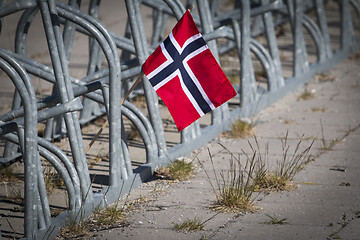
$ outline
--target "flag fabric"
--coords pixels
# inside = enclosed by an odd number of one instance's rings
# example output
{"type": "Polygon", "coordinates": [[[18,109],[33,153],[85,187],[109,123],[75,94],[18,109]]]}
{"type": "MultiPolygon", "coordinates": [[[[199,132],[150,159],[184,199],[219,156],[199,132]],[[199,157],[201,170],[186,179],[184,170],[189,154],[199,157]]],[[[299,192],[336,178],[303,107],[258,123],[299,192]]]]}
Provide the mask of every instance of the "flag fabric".
{"type": "Polygon", "coordinates": [[[236,95],[235,91],[224,73],[209,49],[195,24],[193,18],[188,10],[177,23],[167,38],[156,49],[148,58],[142,66],[143,71],[158,94],[169,110],[178,129],[179,132],[206,113],[221,105],[236,95]]]}

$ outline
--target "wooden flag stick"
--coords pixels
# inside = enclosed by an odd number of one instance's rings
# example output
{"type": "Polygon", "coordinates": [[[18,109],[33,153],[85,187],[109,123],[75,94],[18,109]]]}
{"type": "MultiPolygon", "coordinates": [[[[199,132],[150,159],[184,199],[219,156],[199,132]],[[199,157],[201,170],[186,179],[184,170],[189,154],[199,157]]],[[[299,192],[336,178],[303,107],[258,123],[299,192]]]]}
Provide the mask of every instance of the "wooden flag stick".
{"type": "Polygon", "coordinates": [[[125,100],[126,100],[136,87],[144,76],[144,72],[142,70],[138,78],[134,83],[127,93],[125,95],[121,102],[121,106],[123,104],[125,100]]]}
{"type": "Polygon", "coordinates": [[[87,153],[97,139],[100,135],[104,129],[105,129],[108,124],[108,120],[106,116],[106,120],[105,122],[99,130],[95,136],[91,141],[88,146],[87,146],[85,150],[85,154],[87,154],[87,153]]]}
{"type": "Polygon", "coordinates": [[[190,12],[192,10],[194,6],[191,4],[188,9],[190,12]]]}
{"type": "MultiPolygon", "coordinates": [[[[85,154],[87,154],[87,153],[97,139],[108,124],[108,119],[106,116],[106,120],[105,122],[94,137],[86,148],[85,150],[85,154]]],[[[125,95],[120,104],[121,105],[123,104],[125,100],[126,100],[136,87],[139,83],[143,77],[144,76],[144,72],[142,70],[139,76],[127,93],[125,95]]]]}

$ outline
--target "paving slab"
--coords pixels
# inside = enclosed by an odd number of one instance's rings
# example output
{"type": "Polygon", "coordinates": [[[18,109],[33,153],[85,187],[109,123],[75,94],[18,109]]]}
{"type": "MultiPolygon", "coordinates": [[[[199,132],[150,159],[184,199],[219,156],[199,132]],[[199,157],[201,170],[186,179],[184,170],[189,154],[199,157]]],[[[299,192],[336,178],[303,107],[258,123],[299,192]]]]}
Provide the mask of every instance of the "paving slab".
{"type": "MultiPolygon", "coordinates": [[[[338,236],[344,239],[356,239],[358,232],[358,219],[360,192],[359,161],[360,147],[360,112],[355,102],[359,102],[359,97],[353,95],[358,92],[353,89],[345,89],[353,79],[344,78],[340,84],[337,80],[331,83],[311,83],[314,88],[318,97],[311,101],[298,101],[295,94],[286,97],[260,113],[254,119],[267,119],[256,126],[256,134],[262,151],[268,141],[269,145],[269,157],[278,158],[282,156],[281,139],[289,131],[289,145],[293,148],[304,133],[307,138],[303,142],[308,144],[312,137],[316,139],[311,152],[316,159],[304,167],[295,177],[293,183],[297,187],[290,191],[271,193],[260,193],[254,203],[260,208],[257,212],[237,215],[233,213],[229,214],[222,213],[213,217],[205,225],[205,230],[193,233],[188,233],[171,230],[172,222],[188,219],[198,216],[205,219],[215,213],[208,207],[215,198],[205,173],[204,167],[214,184],[215,179],[213,171],[213,165],[216,171],[229,170],[230,151],[236,156],[241,153],[242,149],[246,152],[251,153],[248,141],[255,145],[254,138],[250,137],[243,139],[229,139],[221,136],[206,146],[193,153],[190,158],[195,156],[202,164],[197,166],[198,172],[195,177],[184,182],[172,184],[166,189],[164,194],[158,196],[152,206],[146,207],[140,212],[131,214],[132,226],[128,228],[115,229],[111,232],[97,233],[107,238],[118,236],[125,237],[129,239],[141,239],[145,237],[149,239],[161,238],[174,239],[225,239],[330,239],[338,236]],[[329,103],[329,98],[336,93],[341,95],[332,98],[328,111],[323,113],[310,111],[313,106],[324,106],[329,103]],[[269,215],[278,219],[286,218],[286,225],[269,224],[270,219],[269,215]],[[324,150],[322,144],[323,138],[328,145],[333,139],[338,139],[333,145],[331,149],[324,150]],[[292,117],[297,124],[285,124],[283,120],[292,117]],[[170,206],[157,211],[153,210],[158,206],[170,206]],[[323,125],[323,133],[320,124],[320,118],[323,125]],[[211,153],[212,163],[208,151],[211,153]]],[[[344,68],[348,66],[353,66],[350,60],[340,64],[344,68]]],[[[334,73],[344,69],[338,67],[334,73]]]]}
{"type": "MultiPolygon", "coordinates": [[[[360,195],[360,166],[359,162],[360,150],[360,84],[359,59],[345,59],[326,73],[334,77],[334,81],[322,82],[315,78],[310,83],[288,95],[250,119],[256,124],[255,131],[262,151],[269,142],[269,155],[272,167],[282,155],[281,140],[288,130],[291,151],[304,134],[302,150],[309,145],[312,140],[316,140],[310,153],[316,158],[296,175],[293,182],[297,187],[291,191],[271,193],[260,193],[254,203],[260,209],[253,213],[219,213],[209,208],[216,198],[207,176],[208,173],[211,183],[215,184],[214,167],[217,174],[223,170],[229,170],[230,152],[246,160],[242,151],[252,154],[248,141],[254,145],[254,138],[234,139],[225,138],[223,134],[204,147],[195,151],[189,157],[197,164],[195,177],[184,182],[170,183],[163,180],[156,180],[143,184],[129,195],[129,201],[144,199],[127,214],[129,226],[99,231],[91,239],[251,239],[322,239],[340,237],[344,239],[359,239],[360,233],[359,203],[360,195]],[[174,223],[179,223],[197,217],[205,223],[204,230],[191,232],[173,230],[174,223]],[[298,98],[305,90],[314,93],[314,98],[302,102],[298,98]],[[322,142],[323,138],[328,145],[333,139],[340,139],[332,148],[324,152],[322,142]],[[280,219],[286,218],[286,224],[269,224],[270,216],[280,219]]],[[[126,22],[125,5],[122,0],[112,4],[103,4],[100,10],[100,21],[110,30],[120,35],[124,34],[126,22]]],[[[17,204],[7,203],[6,208],[1,205],[2,213],[0,221],[3,237],[21,237],[23,232],[22,213],[17,204]],[[12,224],[16,234],[4,229],[10,229],[6,220],[8,215],[18,220],[19,224],[12,224]]],[[[80,78],[87,72],[87,38],[77,34],[69,70],[72,76],[80,78]]],[[[50,63],[47,52],[44,47],[39,52],[39,46],[47,46],[42,28],[32,26],[29,30],[29,38],[38,40],[28,42],[28,55],[45,65],[50,63]]],[[[13,86],[1,76],[2,88],[0,92],[1,112],[9,109],[13,86]]],[[[145,149],[135,149],[143,143],[135,140],[130,147],[131,159],[139,164],[144,162],[145,149]]],[[[16,26],[7,23],[16,22],[21,14],[15,14],[3,24],[3,30],[9,34],[8,38],[13,40],[16,26]]],[[[108,131],[105,130],[98,144],[90,152],[91,156],[96,157],[103,148],[107,148],[108,131]]],[[[40,95],[51,91],[51,86],[35,78],[34,83],[40,95]]],[[[169,145],[179,142],[181,136],[170,128],[167,137],[169,145]]],[[[2,37],[0,44],[0,48],[13,49],[13,43],[2,37]]],[[[97,126],[87,130],[84,141],[85,145],[97,130],[97,126]]],[[[141,13],[147,18],[152,18],[151,9],[144,7],[141,13]]],[[[146,32],[152,30],[151,21],[144,21],[146,32]]],[[[64,199],[59,195],[55,194],[49,199],[54,201],[60,198],[63,206],[64,199]]],[[[34,20],[34,26],[42,25],[41,20],[38,15],[34,20]]],[[[200,122],[206,124],[210,122],[210,115],[206,115],[200,122]]],[[[174,19],[169,19],[167,33],[174,24],[174,19]]],[[[163,119],[169,119],[169,112],[162,111],[163,119]]],[[[70,148],[64,143],[61,148],[66,152],[70,148]]],[[[105,169],[108,165],[103,165],[98,171],[105,169]]],[[[1,187],[1,193],[7,192],[1,187]]]]}
{"type": "Polygon", "coordinates": [[[338,234],[341,239],[350,240],[354,240],[359,239],[360,233],[360,227],[359,229],[360,223],[360,217],[357,215],[356,219],[355,219],[344,228],[338,234]]]}

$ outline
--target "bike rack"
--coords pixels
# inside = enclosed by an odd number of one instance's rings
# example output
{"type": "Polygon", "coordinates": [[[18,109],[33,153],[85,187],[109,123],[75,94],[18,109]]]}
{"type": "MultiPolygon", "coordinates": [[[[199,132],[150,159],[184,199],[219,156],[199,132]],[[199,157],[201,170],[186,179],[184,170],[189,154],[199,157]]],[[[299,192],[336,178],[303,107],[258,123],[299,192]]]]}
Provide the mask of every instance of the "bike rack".
{"type": "Polygon", "coordinates": [[[231,9],[220,11],[222,0],[188,0],[185,5],[179,0],[125,0],[127,19],[124,36],[109,31],[98,21],[100,1],[90,0],[88,14],[80,11],[80,1],[70,0],[68,4],[53,0],[20,0],[10,3],[0,2],[0,20],[17,12],[23,12],[17,24],[14,51],[0,48],[0,67],[14,84],[16,89],[11,110],[0,116],[0,135],[6,142],[1,163],[10,163],[22,156],[24,164],[24,190],[25,194],[24,237],[28,239],[43,238],[53,238],[70,215],[80,221],[79,210],[82,217],[88,217],[97,207],[104,208],[152,177],[155,170],[203,146],[223,132],[229,129],[232,122],[244,117],[250,117],[309,81],[312,76],[329,68],[360,48],[359,23],[352,19],[360,19],[360,4],[358,0],[286,0],[271,0],[237,1],[231,9]],[[124,104],[120,105],[123,96],[141,70],[141,65],[163,39],[167,21],[179,19],[190,4],[196,5],[192,15],[213,54],[218,61],[232,51],[239,62],[233,71],[238,71],[239,81],[233,84],[238,93],[237,97],[211,112],[211,119],[205,123],[198,120],[180,133],[178,143],[168,148],[168,131],[161,113],[162,107],[154,90],[145,76],[142,83],[124,104]],[[94,191],[83,142],[81,127],[104,114],[109,120],[109,167],[107,171],[109,183],[99,191],[94,191]],[[51,164],[64,181],[68,199],[68,210],[52,219],[44,181],[42,166],[43,161],[51,164]],[[25,55],[29,28],[38,13],[41,17],[51,64],[45,65],[25,55]],[[86,76],[80,79],[70,75],[69,66],[75,35],[79,33],[89,37],[89,55],[86,76]],[[145,152],[144,163],[137,167],[132,160],[125,132],[125,121],[131,122],[140,134],[145,152]],[[291,76],[285,75],[281,57],[281,49],[277,29],[288,25],[291,32],[291,76]],[[326,13],[328,4],[337,4],[339,45],[334,48],[328,17],[326,13]],[[52,94],[44,98],[37,98],[31,79],[32,75],[53,85],[52,94]],[[153,12],[152,33],[150,37],[145,35],[141,7],[150,8],[153,12]],[[71,157],[50,141],[66,137],[70,147],[71,157]],[[144,96],[146,100],[146,110],[135,107],[133,99],[137,96],[144,96]],[[264,71],[265,78],[260,82],[255,73],[255,61],[264,71]],[[37,128],[39,122],[46,123],[44,137],[38,137],[37,128]],[[309,53],[309,44],[316,52],[309,53]],[[261,35],[264,41],[257,40],[261,35]],[[105,58],[107,64],[101,64],[105,58]]]}

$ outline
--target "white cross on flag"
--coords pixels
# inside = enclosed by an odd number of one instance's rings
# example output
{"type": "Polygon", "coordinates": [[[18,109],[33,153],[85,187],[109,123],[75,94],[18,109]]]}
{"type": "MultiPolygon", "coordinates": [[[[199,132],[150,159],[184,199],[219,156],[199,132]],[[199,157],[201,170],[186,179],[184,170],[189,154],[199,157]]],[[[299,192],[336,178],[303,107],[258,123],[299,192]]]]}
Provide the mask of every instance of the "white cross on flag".
{"type": "Polygon", "coordinates": [[[183,130],[186,127],[208,112],[219,106],[236,95],[235,91],[224,73],[201,36],[189,11],[186,12],[176,25],[170,34],[150,56],[142,66],[143,71],[158,94],[168,108],[172,116],[179,131],[183,130]]]}

